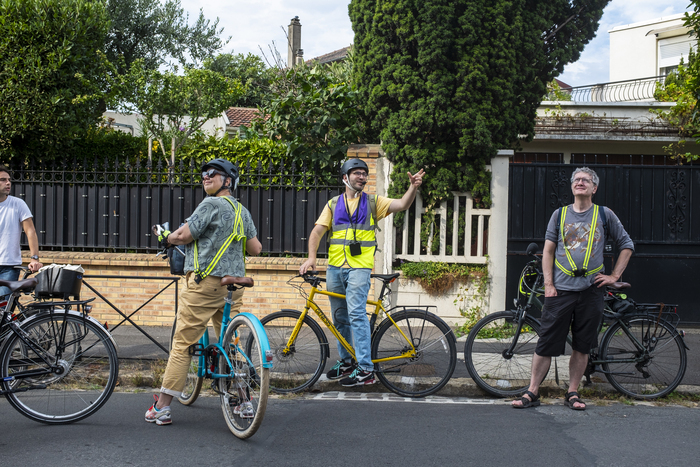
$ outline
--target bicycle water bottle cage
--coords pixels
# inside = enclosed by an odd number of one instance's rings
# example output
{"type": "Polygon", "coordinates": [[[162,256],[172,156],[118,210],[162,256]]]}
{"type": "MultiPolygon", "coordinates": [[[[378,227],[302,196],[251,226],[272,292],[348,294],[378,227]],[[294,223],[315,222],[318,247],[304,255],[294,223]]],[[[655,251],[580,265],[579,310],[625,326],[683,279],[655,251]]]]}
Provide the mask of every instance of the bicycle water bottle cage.
{"type": "Polygon", "coordinates": [[[205,352],[204,351],[204,346],[200,343],[195,343],[189,347],[189,355],[194,356],[203,356],[205,352]]]}

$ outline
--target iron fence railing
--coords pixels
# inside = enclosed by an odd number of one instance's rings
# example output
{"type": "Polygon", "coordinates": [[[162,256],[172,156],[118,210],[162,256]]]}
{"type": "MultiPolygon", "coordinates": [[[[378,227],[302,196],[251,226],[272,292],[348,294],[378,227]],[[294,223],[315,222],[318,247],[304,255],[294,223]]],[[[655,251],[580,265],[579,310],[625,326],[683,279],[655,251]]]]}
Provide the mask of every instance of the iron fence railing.
{"type": "Polygon", "coordinates": [[[621,102],[653,100],[657,83],[663,82],[666,76],[657,76],[647,78],[620,81],[567,88],[561,90],[571,95],[571,101],[578,102],[621,102]]]}
{"type": "MultiPolygon", "coordinates": [[[[50,250],[132,252],[155,252],[158,244],[149,231],[153,224],[169,221],[171,226],[179,227],[204,198],[199,167],[182,163],[169,167],[144,161],[129,162],[101,161],[55,161],[49,164],[27,164],[13,167],[13,185],[11,194],[25,200],[32,211],[41,249],[50,250]]],[[[241,167],[241,179],[234,195],[250,211],[265,252],[272,255],[302,254],[307,251],[308,236],[323,205],[342,190],[337,179],[316,167],[304,165],[299,167],[292,163],[275,164],[241,167]]],[[[325,251],[322,244],[318,251],[325,251]]]]}

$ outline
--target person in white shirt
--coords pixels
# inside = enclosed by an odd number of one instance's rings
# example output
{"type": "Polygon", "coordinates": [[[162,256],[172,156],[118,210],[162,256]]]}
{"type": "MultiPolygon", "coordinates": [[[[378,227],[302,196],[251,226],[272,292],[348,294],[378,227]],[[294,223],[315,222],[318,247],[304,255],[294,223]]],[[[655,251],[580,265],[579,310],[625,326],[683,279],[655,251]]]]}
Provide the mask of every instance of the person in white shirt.
{"type": "MultiPolygon", "coordinates": [[[[22,264],[20,242],[22,229],[27,237],[31,254],[31,261],[28,268],[33,272],[37,272],[43,265],[39,260],[39,244],[31,212],[24,201],[16,197],[10,195],[11,185],[11,173],[7,167],[0,165],[0,280],[11,281],[18,281],[20,269],[14,267],[22,264]]],[[[11,292],[7,287],[0,286],[0,300],[11,292]]]]}

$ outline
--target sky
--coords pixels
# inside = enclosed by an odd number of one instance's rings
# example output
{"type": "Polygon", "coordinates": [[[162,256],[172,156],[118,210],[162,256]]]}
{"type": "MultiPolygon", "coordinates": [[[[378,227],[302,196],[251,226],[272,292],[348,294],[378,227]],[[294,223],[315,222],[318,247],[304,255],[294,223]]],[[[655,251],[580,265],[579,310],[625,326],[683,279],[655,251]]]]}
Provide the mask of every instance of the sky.
{"type": "MultiPolygon", "coordinates": [[[[213,1],[191,0],[181,0],[182,7],[189,13],[191,21],[198,17],[200,7],[208,19],[219,18],[224,30],[223,37],[232,37],[223,52],[261,54],[260,46],[270,60],[271,56],[269,47],[274,43],[284,62],[287,58],[286,31],[291,19],[298,16],[302,25],[302,48],[306,60],[352,45],[353,33],[347,10],[348,0],[224,0],[213,1]]],[[[689,0],[612,0],[605,9],[597,35],[587,46],[577,62],[568,65],[558,79],[572,86],[578,86],[609,82],[609,30],[617,26],[673,15],[687,11],[689,0]]]]}

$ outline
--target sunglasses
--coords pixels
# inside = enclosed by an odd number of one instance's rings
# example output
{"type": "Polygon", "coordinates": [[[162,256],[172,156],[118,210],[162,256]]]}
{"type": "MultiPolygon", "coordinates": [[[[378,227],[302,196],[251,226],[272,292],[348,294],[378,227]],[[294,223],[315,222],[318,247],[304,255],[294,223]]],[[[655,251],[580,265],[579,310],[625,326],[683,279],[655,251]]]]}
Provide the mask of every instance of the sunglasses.
{"type": "Polygon", "coordinates": [[[222,172],[218,171],[215,169],[208,169],[210,170],[203,171],[202,174],[202,178],[203,178],[207,177],[211,179],[212,178],[216,175],[224,175],[222,172]]]}

